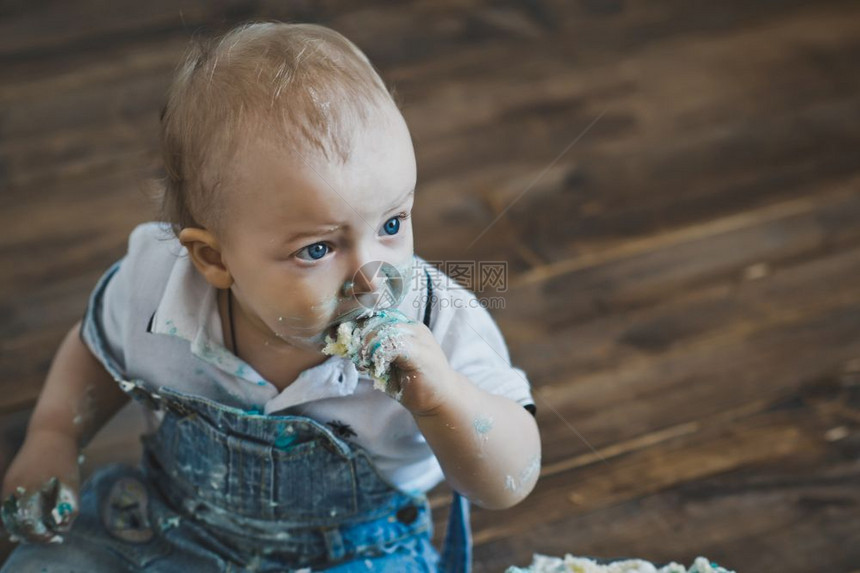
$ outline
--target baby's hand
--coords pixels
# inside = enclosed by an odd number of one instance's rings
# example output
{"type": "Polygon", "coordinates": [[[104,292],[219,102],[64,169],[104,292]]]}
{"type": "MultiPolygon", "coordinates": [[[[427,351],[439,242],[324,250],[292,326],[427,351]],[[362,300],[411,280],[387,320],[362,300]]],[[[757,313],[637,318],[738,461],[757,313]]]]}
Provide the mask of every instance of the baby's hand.
{"type": "Polygon", "coordinates": [[[62,542],[62,533],[69,531],[78,511],[78,495],[79,471],[77,463],[77,448],[73,441],[53,433],[42,432],[36,435],[29,435],[24,445],[12,464],[4,479],[3,490],[4,500],[0,509],[3,524],[12,541],[39,543],[62,542]]]}
{"type": "Polygon", "coordinates": [[[432,411],[442,402],[447,384],[451,379],[451,369],[447,359],[431,331],[424,324],[410,320],[397,310],[388,310],[380,315],[367,320],[360,332],[359,355],[363,364],[370,365],[371,373],[378,374],[373,368],[378,365],[387,366],[387,386],[385,390],[414,414],[419,415],[432,411]]]}

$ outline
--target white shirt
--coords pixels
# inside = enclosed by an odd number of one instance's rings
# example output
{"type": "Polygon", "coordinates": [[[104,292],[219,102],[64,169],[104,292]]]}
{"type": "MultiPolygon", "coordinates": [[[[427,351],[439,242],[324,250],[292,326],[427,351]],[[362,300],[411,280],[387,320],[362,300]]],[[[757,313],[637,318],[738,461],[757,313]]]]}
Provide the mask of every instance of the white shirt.
{"type": "MultiPolygon", "coordinates": [[[[426,492],[444,479],[441,467],[407,409],[386,394],[373,388],[372,378],[358,371],[350,360],[336,355],[300,373],[294,382],[280,391],[224,346],[221,321],[216,302],[216,291],[196,270],[184,249],[165,224],[148,223],[138,226],[130,235],[128,252],[107,284],[101,308],[102,328],[110,354],[127,380],[143,380],[148,390],[155,392],[162,386],[217,401],[228,406],[270,414],[307,416],[331,427],[348,425],[344,438],[366,449],[383,477],[405,492],[426,492]]],[[[418,256],[414,257],[415,268],[429,270],[438,302],[432,306],[430,329],[454,369],[488,392],[503,396],[525,406],[534,403],[524,371],[511,365],[505,342],[491,315],[479,305],[475,295],[418,256]]],[[[398,309],[414,320],[422,323],[427,297],[426,280],[414,280],[405,285],[406,294],[398,309]]],[[[151,423],[157,426],[163,413],[151,412],[151,423]]],[[[84,330],[84,339],[91,349],[97,348],[84,330]]]]}

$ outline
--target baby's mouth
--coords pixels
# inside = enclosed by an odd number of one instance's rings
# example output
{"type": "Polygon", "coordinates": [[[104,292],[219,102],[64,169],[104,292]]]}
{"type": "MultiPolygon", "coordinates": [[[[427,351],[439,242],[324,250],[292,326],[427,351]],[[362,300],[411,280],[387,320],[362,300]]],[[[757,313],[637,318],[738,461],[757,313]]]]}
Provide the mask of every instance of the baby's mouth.
{"type": "Polygon", "coordinates": [[[342,324],[371,316],[376,313],[373,309],[363,306],[359,306],[337,316],[324,331],[329,336],[336,339],[338,327],[342,324]]]}
{"type": "Polygon", "coordinates": [[[324,330],[324,339],[330,338],[336,338],[337,334],[336,335],[340,322],[335,322],[324,330]]]}

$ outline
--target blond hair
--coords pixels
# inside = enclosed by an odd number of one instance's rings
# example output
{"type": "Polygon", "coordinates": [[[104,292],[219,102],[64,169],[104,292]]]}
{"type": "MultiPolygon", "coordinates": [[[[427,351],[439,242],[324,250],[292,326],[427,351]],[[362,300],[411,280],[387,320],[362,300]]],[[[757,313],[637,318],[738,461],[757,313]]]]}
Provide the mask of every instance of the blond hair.
{"type": "Polygon", "coordinates": [[[161,117],[161,147],[166,175],[161,193],[162,217],[173,226],[174,233],[188,226],[219,228],[223,213],[219,206],[221,191],[228,176],[223,167],[240,147],[255,138],[263,138],[298,153],[315,153],[329,161],[345,162],[350,153],[352,128],[369,120],[370,111],[396,102],[369,60],[352,42],[334,30],[319,25],[261,22],[243,24],[219,38],[193,40],[184,60],[177,68],[161,117]]]}

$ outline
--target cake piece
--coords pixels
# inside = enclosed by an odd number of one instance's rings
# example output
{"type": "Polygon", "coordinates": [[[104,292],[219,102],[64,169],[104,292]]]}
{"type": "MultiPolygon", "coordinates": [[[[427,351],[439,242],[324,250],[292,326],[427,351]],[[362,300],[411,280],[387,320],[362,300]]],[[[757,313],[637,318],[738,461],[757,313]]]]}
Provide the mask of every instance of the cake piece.
{"type": "Polygon", "coordinates": [[[395,358],[406,350],[406,344],[401,330],[392,327],[396,323],[414,323],[398,310],[388,310],[370,311],[353,320],[345,321],[338,325],[335,337],[326,334],[325,340],[326,344],[322,350],[323,354],[347,357],[354,363],[359,371],[369,373],[374,382],[374,388],[385,392],[396,399],[400,399],[402,391],[396,379],[392,377],[392,363],[395,358]],[[377,338],[369,348],[362,348],[362,342],[369,333],[378,328],[377,338]]]}
{"type": "Polygon", "coordinates": [[[689,569],[680,564],[673,562],[659,567],[648,561],[637,559],[616,560],[605,564],[601,564],[591,558],[579,557],[568,554],[563,558],[535,554],[531,565],[524,568],[512,566],[507,569],[505,573],[735,573],[709,561],[704,557],[697,557],[689,569]]]}

